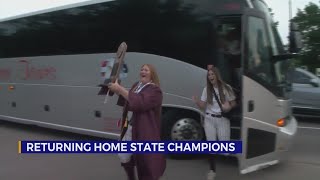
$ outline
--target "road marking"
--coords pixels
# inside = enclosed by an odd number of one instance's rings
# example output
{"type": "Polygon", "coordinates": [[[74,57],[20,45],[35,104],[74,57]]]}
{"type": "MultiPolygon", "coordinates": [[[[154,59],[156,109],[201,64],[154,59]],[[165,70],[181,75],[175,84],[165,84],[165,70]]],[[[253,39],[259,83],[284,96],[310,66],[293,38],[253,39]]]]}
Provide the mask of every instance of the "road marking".
{"type": "Polygon", "coordinates": [[[320,130],[320,127],[310,127],[298,126],[299,129],[307,129],[320,130]]]}

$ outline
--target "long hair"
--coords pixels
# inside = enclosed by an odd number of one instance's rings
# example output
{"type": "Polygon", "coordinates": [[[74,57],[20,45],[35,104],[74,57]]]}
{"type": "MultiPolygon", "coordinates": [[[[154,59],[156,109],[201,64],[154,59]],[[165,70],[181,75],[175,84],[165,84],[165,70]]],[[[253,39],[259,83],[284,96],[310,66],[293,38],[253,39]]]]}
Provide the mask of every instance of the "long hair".
{"type": "Polygon", "coordinates": [[[217,80],[217,84],[220,98],[221,103],[224,103],[225,101],[225,96],[223,92],[223,89],[225,89],[229,92],[232,92],[232,90],[222,79],[219,71],[218,68],[211,66],[212,67],[208,67],[207,76],[207,101],[210,105],[211,104],[213,103],[212,98],[213,100],[213,94],[214,88],[212,84],[209,79],[209,71],[212,71],[214,74],[217,80]]]}
{"type": "Polygon", "coordinates": [[[160,87],[160,81],[156,70],[154,66],[150,64],[145,64],[141,66],[141,68],[145,66],[146,66],[148,67],[150,71],[151,79],[152,83],[153,83],[158,86],[160,87]]]}
{"type": "MultiPolygon", "coordinates": [[[[145,64],[141,66],[141,68],[145,66],[147,66],[149,68],[151,77],[150,76],[152,83],[153,83],[160,88],[160,82],[159,77],[157,73],[156,69],[153,65],[149,64],[145,64]]],[[[156,116],[159,117],[160,120],[162,113],[162,107],[161,105],[156,113],[156,116]]],[[[161,122],[160,124],[160,130],[161,128],[161,122]]]]}

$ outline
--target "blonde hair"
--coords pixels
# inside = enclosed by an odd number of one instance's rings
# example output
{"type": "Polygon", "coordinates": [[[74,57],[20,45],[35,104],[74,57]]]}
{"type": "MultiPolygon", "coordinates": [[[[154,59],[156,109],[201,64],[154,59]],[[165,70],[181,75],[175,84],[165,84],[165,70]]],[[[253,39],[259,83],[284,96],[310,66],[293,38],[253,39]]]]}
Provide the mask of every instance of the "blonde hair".
{"type": "Polygon", "coordinates": [[[152,82],[156,85],[160,87],[160,81],[158,75],[154,66],[150,64],[145,64],[141,66],[141,68],[145,66],[147,66],[149,68],[151,77],[150,77],[152,82]]]}

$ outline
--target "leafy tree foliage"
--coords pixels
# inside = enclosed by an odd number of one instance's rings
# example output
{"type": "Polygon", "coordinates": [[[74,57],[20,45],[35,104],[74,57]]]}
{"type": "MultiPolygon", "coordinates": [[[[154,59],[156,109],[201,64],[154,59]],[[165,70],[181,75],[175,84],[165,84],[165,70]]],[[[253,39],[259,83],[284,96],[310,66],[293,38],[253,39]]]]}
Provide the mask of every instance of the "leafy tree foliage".
{"type": "Polygon", "coordinates": [[[309,2],[309,4],[305,6],[303,10],[299,9],[297,15],[293,18],[293,22],[297,23],[301,32],[303,36],[304,47],[298,60],[300,61],[298,61],[300,65],[306,65],[312,72],[316,68],[320,68],[320,6],[314,3],[309,2]]]}

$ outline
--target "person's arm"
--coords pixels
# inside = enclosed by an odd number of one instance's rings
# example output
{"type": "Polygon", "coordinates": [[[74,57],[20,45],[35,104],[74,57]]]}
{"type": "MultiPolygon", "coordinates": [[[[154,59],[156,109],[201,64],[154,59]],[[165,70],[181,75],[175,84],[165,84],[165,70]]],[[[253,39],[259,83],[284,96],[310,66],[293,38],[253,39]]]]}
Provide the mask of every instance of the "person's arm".
{"type": "Polygon", "coordinates": [[[202,94],[201,98],[200,100],[197,96],[193,96],[192,98],[194,102],[200,109],[204,111],[206,109],[207,103],[206,98],[207,100],[207,93],[206,88],[204,88],[202,94]]]}
{"type": "Polygon", "coordinates": [[[117,79],[115,83],[109,83],[108,86],[109,90],[110,90],[118,95],[120,95],[127,100],[128,100],[128,92],[129,94],[128,90],[125,89],[125,88],[118,84],[118,83],[117,79]]]}
{"type": "Polygon", "coordinates": [[[127,100],[128,100],[129,91],[124,88],[125,87],[120,86],[117,94],[121,95],[121,96],[127,100]]]}
{"type": "Polygon", "coordinates": [[[237,103],[236,104],[236,100],[232,100],[231,102],[230,100],[230,104],[232,108],[236,107],[237,103]]]}
{"type": "Polygon", "coordinates": [[[228,112],[235,107],[236,107],[237,103],[236,105],[236,98],[231,86],[228,85],[228,89],[230,90],[228,90],[224,88],[224,92],[226,99],[227,102],[223,104],[222,105],[223,110],[226,112],[228,112]]]}
{"type": "Polygon", "coordinates": [[[194,96],[192,98],[194,102],[201,110],[205,110],[206,106],[206,102],[200,100],[198,97],[194,96]]]}

